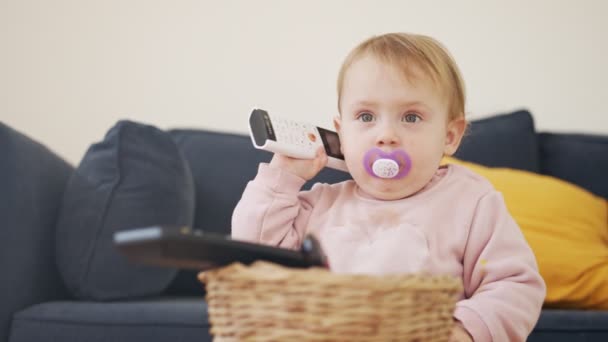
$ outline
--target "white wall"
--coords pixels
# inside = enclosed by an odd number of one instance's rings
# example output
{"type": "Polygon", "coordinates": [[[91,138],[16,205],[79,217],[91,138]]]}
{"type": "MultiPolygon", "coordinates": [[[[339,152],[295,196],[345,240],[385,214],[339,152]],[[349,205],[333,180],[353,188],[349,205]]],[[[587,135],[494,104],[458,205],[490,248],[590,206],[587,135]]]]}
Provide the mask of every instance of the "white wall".
{"type": "Polygon", "coordinates": [[[0,0],[0,120],[42,142],[72,162],[77,163],[90,144],[101,139],[108,128],[121,118],[129,118],[162,127],[194,127],[246,133],[246,117],[251,107],[256,105],[282,115],[328,127],[336,110],[335,79],[342,59],[353,46],[370,35],[393,31],[417,32],[435,36],[450,49],[463,71],[468,91],[468,110],[472,118],[523,107],[532,110],[539,130],[608,134],[608,2],[600,0],[576,1],[537,0],[495,1],[346,1],[316,0],[300,1],[106,0],[100,1],[78,0],[0,0]]]}

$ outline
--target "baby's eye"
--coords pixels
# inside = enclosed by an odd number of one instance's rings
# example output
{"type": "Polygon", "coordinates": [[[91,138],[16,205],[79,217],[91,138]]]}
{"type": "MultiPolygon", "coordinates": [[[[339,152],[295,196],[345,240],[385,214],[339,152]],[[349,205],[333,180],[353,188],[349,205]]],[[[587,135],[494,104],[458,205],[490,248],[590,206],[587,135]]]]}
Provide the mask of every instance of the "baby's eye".
{"type": "Polygon", "coordinates": [[[367,112],[363,112],[358,116],[358,120],[362,121],[363,122],[371,122],[374,120],[374,116],[371,113],[367,112]]]}
{"type": "Polygon", "coordinates": [[[409,114],[405,114],[402,118],[402,121],[409,123],[415,123],[422,119],[421,118],[419,115],[412,113],[407,113],[409,114]]]}

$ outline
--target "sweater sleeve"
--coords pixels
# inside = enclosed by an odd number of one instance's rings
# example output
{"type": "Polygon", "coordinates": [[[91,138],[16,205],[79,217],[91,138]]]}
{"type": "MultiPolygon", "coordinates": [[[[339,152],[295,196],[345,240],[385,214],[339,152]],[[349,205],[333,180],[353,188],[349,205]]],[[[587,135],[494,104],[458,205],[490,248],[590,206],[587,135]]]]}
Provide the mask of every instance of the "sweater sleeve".
{"type": "Polygon", "coordinates": [[[538,320],[546,292],[545,284],[539,273],[534,255],[518,226],[508,212],[502,196],[495,190],[486,195],[479,201],[469,234],[463,260],[463,275],[465,298],[457,303],[454,317],[461,322],[476,342],[495,341],[525,341],[538,320]]]}
{"type": "Polygon", "coordinates": [[[235,208],[232,217],[232,238],[293,249],[299,248],[306,231],[308,221],[315,202],[319,198],[323,187],[314,186],[310,191],[300,191],[306,180],[279,168],[272,167],[262,162],[254,179],[248,183],[239,202],[235,208]]]}

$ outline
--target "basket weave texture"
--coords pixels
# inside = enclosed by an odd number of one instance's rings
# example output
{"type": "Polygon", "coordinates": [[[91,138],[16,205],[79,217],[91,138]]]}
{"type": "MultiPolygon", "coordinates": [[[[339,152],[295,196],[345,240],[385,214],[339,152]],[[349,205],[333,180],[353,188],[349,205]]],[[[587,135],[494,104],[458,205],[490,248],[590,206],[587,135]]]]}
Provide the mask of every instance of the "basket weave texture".
{"type": "Polygon", "coordinates": [[[344,341],[448,341],[453,322],[452,315],[461,285],[460,280],[447,276],[402,275],[377,276],[336,274],[322,268],[294,269],[264,262],[257,262],[248,267],[237,263],[218,269],[206,272],[204,276],[211,332],[216,342],[239,341],[321,341],[325,342],[344,341]]]}

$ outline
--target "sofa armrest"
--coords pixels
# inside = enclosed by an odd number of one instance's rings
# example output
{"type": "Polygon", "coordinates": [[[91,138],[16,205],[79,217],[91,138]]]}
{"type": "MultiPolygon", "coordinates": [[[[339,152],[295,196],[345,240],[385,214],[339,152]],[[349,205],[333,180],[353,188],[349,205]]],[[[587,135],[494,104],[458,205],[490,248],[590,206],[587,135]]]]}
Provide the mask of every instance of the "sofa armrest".
{"type": "Polygon", "coordinates": [[[12,316],[15,312],[33,304],[49,300],[66,298],[66,292],[56,269],[54,253],[55,225],[65,185],[74,168],[42,145],[0,122],[0,155],[2,159],[0,163],[0,267],[2,274],[0,285],[0,341],[7,340],[12,316]]]}

